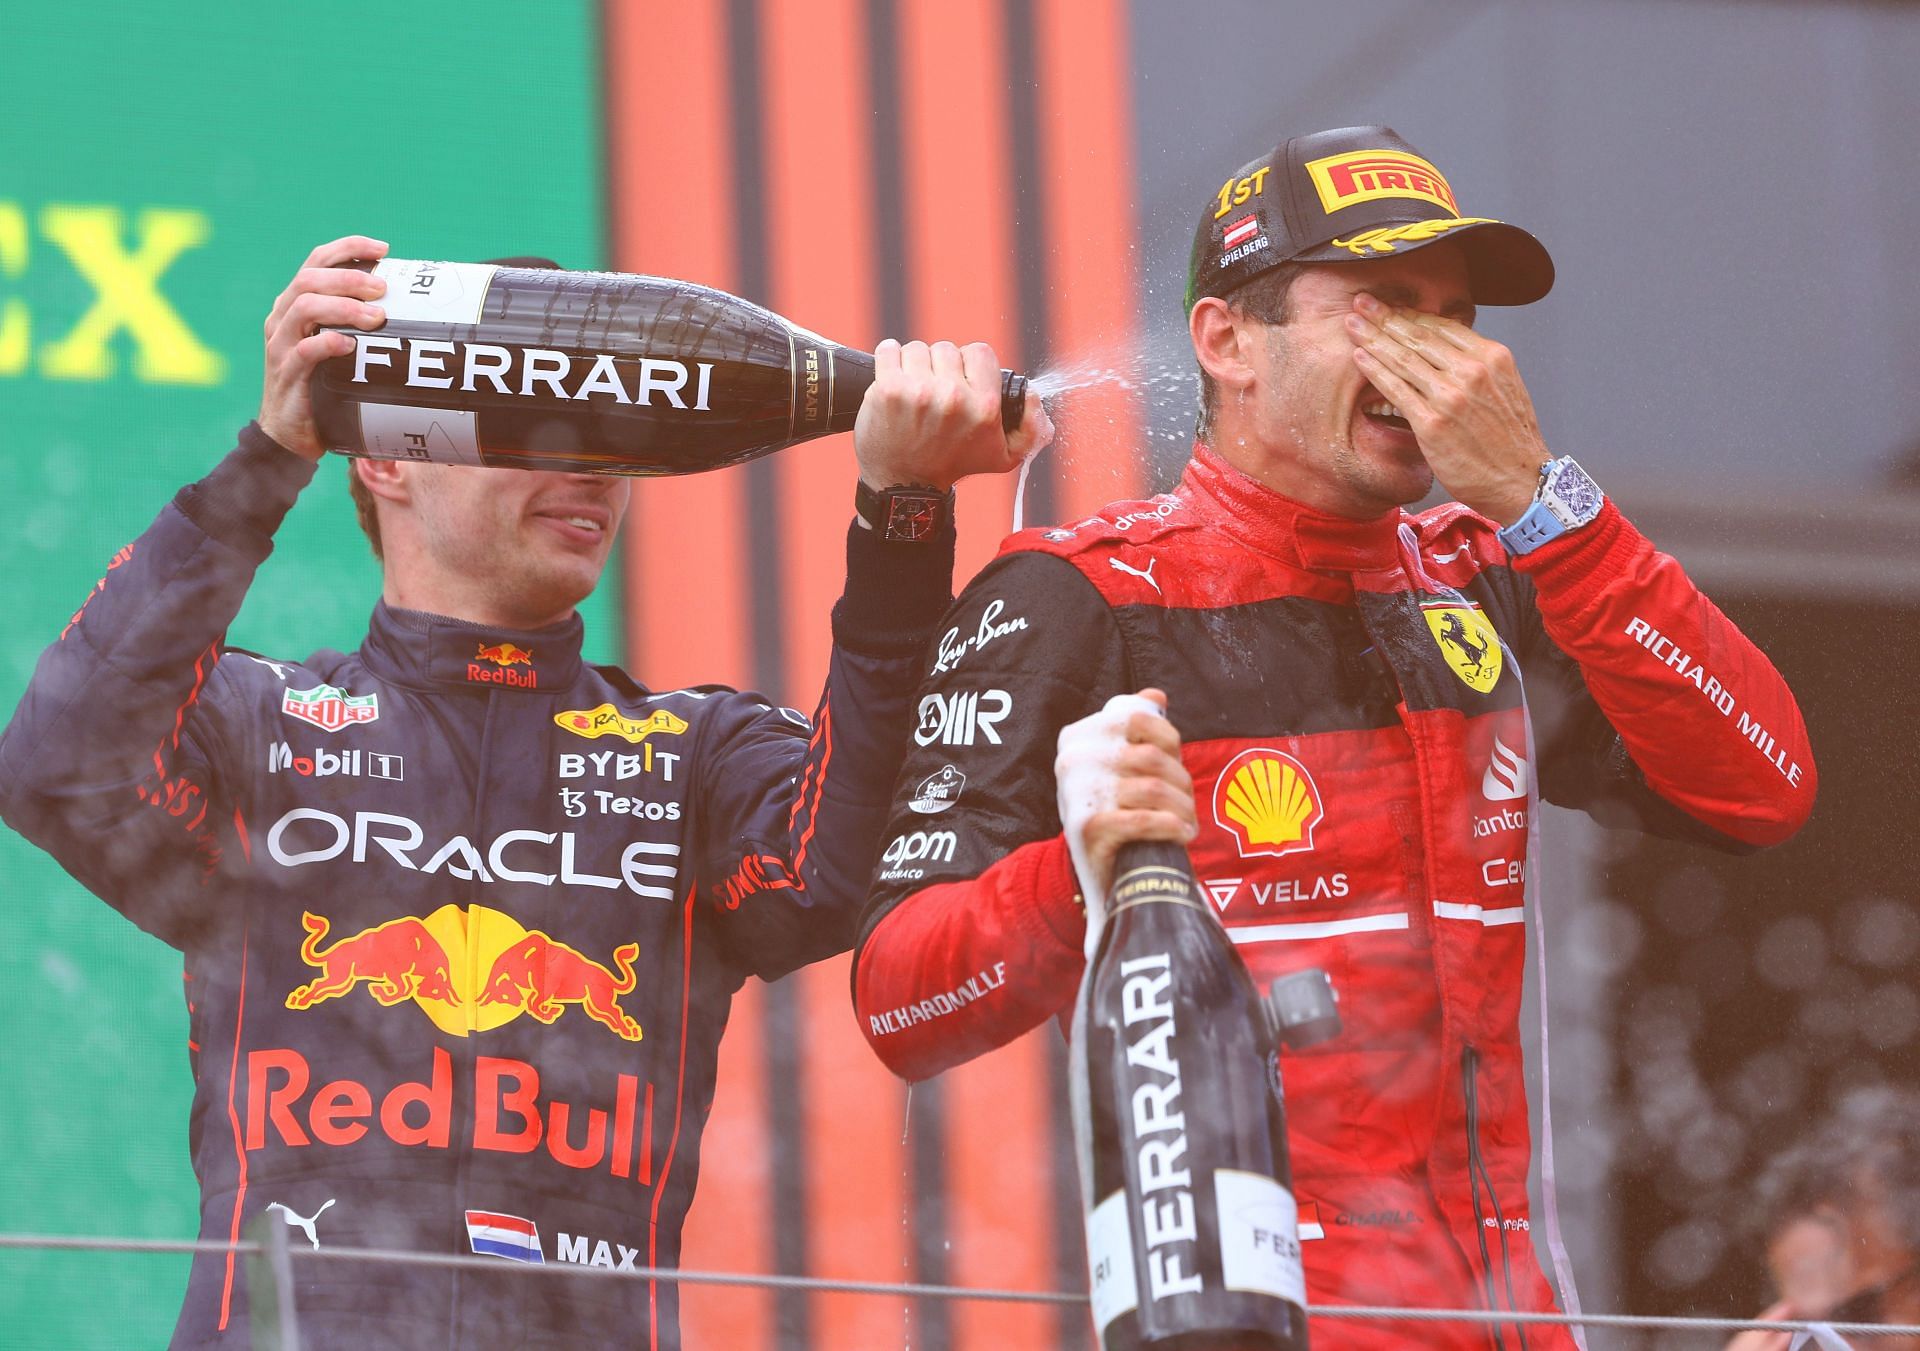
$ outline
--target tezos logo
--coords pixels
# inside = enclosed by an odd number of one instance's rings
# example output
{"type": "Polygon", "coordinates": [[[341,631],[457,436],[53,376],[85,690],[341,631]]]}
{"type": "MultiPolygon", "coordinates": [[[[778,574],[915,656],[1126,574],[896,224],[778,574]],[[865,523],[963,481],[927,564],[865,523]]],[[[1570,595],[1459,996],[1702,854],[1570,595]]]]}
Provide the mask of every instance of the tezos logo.
{"type": "Polygon", "coordinates": [[[994,745],[1004,744],[995,727],[1010,714],[1013,704],[1011,695],[1006,690],[992,689],[984,691],[961,691],[948,694],[931,693],[925,696],[919,706],[915,742],[922,747],[936,743],[951,746],[973,746],[979,737],[994,745]]]}

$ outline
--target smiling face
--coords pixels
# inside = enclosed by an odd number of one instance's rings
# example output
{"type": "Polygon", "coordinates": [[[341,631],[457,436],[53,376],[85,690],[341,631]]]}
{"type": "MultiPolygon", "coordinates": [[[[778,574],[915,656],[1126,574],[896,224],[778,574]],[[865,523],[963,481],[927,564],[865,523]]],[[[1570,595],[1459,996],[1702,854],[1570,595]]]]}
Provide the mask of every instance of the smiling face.
{"type": "Polygon", "coordinates": [[[1465,259],[1458,246],[1445,240],[1411,252],[1364,262],[1306,266],[1293,283],[1284,324],[1266,324],[1243,314],[1240,346],[1251,376],[1241,389],[1223,392],[1212,445],[1232,463],[1295,500],[1342,515],[1364,519],[1423,498],[1435,479],[1409,426],[1359,372],[1346,322],[1356,294],[1363,290],[1387,304],[1436,314],[1471,325],[1475,315],[1465,259]]]}
{"type": "Polygon", "coordinates": [[[534,629],[564,619],[596,587],[629,500],[630,481],[618,477],[511,469],[409,464],[388,467],[390,489],[373,491],[383,500],[381,523],[386,552],[386,599],[391,604],[503,627],[534,629]]]}

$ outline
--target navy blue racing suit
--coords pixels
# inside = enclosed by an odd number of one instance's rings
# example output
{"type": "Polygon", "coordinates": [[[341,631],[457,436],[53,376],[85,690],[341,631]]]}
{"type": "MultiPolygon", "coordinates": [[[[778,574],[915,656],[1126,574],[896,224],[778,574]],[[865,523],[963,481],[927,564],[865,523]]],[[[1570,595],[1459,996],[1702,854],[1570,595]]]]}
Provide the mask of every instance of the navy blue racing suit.
{"type": "MultiPolygon", "coordinates": [[[[508,1262],[634,1267],[675,1264],[732,994],[752,975],[770,979],[849,947],[910,722],[920,654],[950,599],[952,544],[892,545],[854,527],[827,686],[815,719],[720,685],[653,692],[615,668],[583,663],[579,617],[535,633],[498,630],[378,605],[359,651],[271,661],[222,644],[277,526],[314,470],[250,425],[235,452],[177,498],[111,568],[40,665],[0,744],[0,814],[93,892],[184,953],[195,1090],[189,1133],[205,1240],[231,1245],[263,1213],[288,1225],[291,1244],[484,1254],[508,1262]]],[[[308,1260],[293,1265],[305,1347],[677,1346],[674,1285],[308,1260]]],[[[174,1347],[248,1345],[246,1261],[228,1251],[195,1258],[174,1347]]]]}

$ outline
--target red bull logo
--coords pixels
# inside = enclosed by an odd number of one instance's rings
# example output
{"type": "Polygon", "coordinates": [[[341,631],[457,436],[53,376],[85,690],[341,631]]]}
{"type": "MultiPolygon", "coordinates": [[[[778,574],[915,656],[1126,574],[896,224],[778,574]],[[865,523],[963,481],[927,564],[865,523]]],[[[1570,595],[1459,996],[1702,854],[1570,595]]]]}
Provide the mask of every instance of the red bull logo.
{"type": "Polygon", "coordinates": [[[329,932],[329,921],[306,911],[301,918],[307,933],[300,950],[301,959],[322,972],[321,976],[289,993],[285,1002],[289,1009],[300,1010],[345,994],[364,981],[377,1002],[388,1007],[419,997],[446,1002],[456,1001],[451,968],[445,949],[419,918],[408,917],[387,921],[335,942],[323,950],[319,946],[329,932]]]}
{"type": "Polygon", "coordinates": [[[538,688],[538,672],[533,665],[533,653],[510,642],[492,645],[477,644],[476,657],[467,664],[466,678],[471,682],[501,685],[509,688],[534,689],[538,688]],[[518,666],[528,667],[525,671],[514,670],[518,666]]]}
{"type": "Polygon", "coordinates": [[[620,944],[613,953],[615,972],[540,930],[527,931],[508,915],[488,907],[446,905],[425,918],[406,916],[383,922],[326,945],[329,921],[307,912],[301,919],[307,931],[299,956],[321,974],[287,994],[286,1007],[301,1011],[364,985],[376,1002],[387,1008],[412,1001],[443,1031],[460,1037],[499,1026],[525,1013],[550,1026],[572,1005],[626,1041],[640,1041],[643,1029],[618,1003],[636,984],[637,943],[620,944]]]}
{"type": "Polygon", "coordinates": [[[588,1016],[630,1042],[642,1039],[642,1029],[618,1005],[618,996],[635,988],[633,962],[638,953],[638,944],[622,944],[612,954],[620,976],[536,929],[494,960],[479,1001],[482,1006],[503,1005],[523,1010],[546,1025],[557,1020],[566,1004],[578,1004],[588,1016]]]}
{"type": "Polygon", "coordinates": [[[526,1155],[542,1150],[563,1166],[580,1170],[605,1169],[614,1176],[652,1184],[654,1087],[631,1074],[617,1074],[610,1094],[589,1102],[570,1102],[543,1095],[538,1067],[514,1058],[478,1056],[473,1062],[470,1087],[457,1098],[470,1117],[456,1132],[453,1058],[444,1048],[434,1047],[427,1078],[379,1085],[344,1078],[316,1084],[312,1065],[302,1053],[285,1047],[249,1051],[244,1071],[243,1144],[248,1153],[275,1147],[349,1146],[372,1133],[404,1147],[447,1149],[456,1138],[478,1150],[526,1155]]]}
{"type": "Polygon", "coordinates": [[[476,660],[487,661],[501,667],[516,665],[532,665],[533,655],[530,650],[521,648],[510,642],[495,645],[479,644],[477,648],[476,660]]]}

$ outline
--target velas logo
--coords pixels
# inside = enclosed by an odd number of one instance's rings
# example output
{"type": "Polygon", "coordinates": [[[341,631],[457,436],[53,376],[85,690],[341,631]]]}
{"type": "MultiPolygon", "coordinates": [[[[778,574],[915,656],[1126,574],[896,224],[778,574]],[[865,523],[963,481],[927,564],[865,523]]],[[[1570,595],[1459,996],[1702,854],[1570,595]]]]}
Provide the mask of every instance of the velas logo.
{"type": "Polygon", "coordinates": [[[566,710],[555,715],[554,720],[557,726],[580,737],[594,739],[608,735],[617,735],[634,744],[640,744],[653,734],[678,735],[687,731],[688,723],[668,710],[660,709],[644,718],[635,718],[622,713],[612,703],[604,703],[591,710],[566,710]]]}
{"type": "Polygon", "coordinates": [[[1422,606],[1426,622],[1444,659],[1461,681],[1477,692],[1484,694],[1490,692],[1498,682],[1503,668],[1503,651],[1500,639],[1491,622],[1478,607],[1470,604],[1435,603],[1422,606]]]}
{"type": "Polygon", "coordinates": [[[1321,795],[1304,763],[1281,751],[1262,747],[1240,753],[1222,770],[1216,782],[1213,803],[1215,822],[1235,838],[1241,857],[1280,856],[1314,849],[1313,832],[1325,815],[1321,795]]]}
{"type": "Polygon", "coordinates": [[[306,690],[288,690],[283,693],[282,712],[329,733],[336,732],[347,726],[375,721],[379,718],[378,694],[355,696],[338,687],[322,684],[306,690]]]}
{"type": "Polygon", "coordinates": [[[309,912],[301,916],[306,933],[299,956],[321,974],[287,994],[286,1007],[298,1011],[349,994],[362,983],[375,1001],[388,1008],[411,1000],[443,1031],[458,1037],[493,1029],[525,1013],[551,1025],[572,1005],[625,1040],[640,1041],[643,1029],[620,1007],[619,996],[634,989],[637,943],[621,944],[612,955],[618,974],[540,930],[527,930],[507,914],[478,904],[464,908],[449,904],[424,917],[402,916],[327,943],[330,921],[309,912]]]}
{"type": "Polygon", "coordinates": [[[1323,210],[1329,214],[1364,202],[1394,198],[1422,200],[1442,208],[1454,216],[1460,215],[1451,187],[1437,169],[1425,159],[1400,151],[1381,149],[1349,152],[1310,161],[1305,166],[1318,194],[1323,210]]]}

